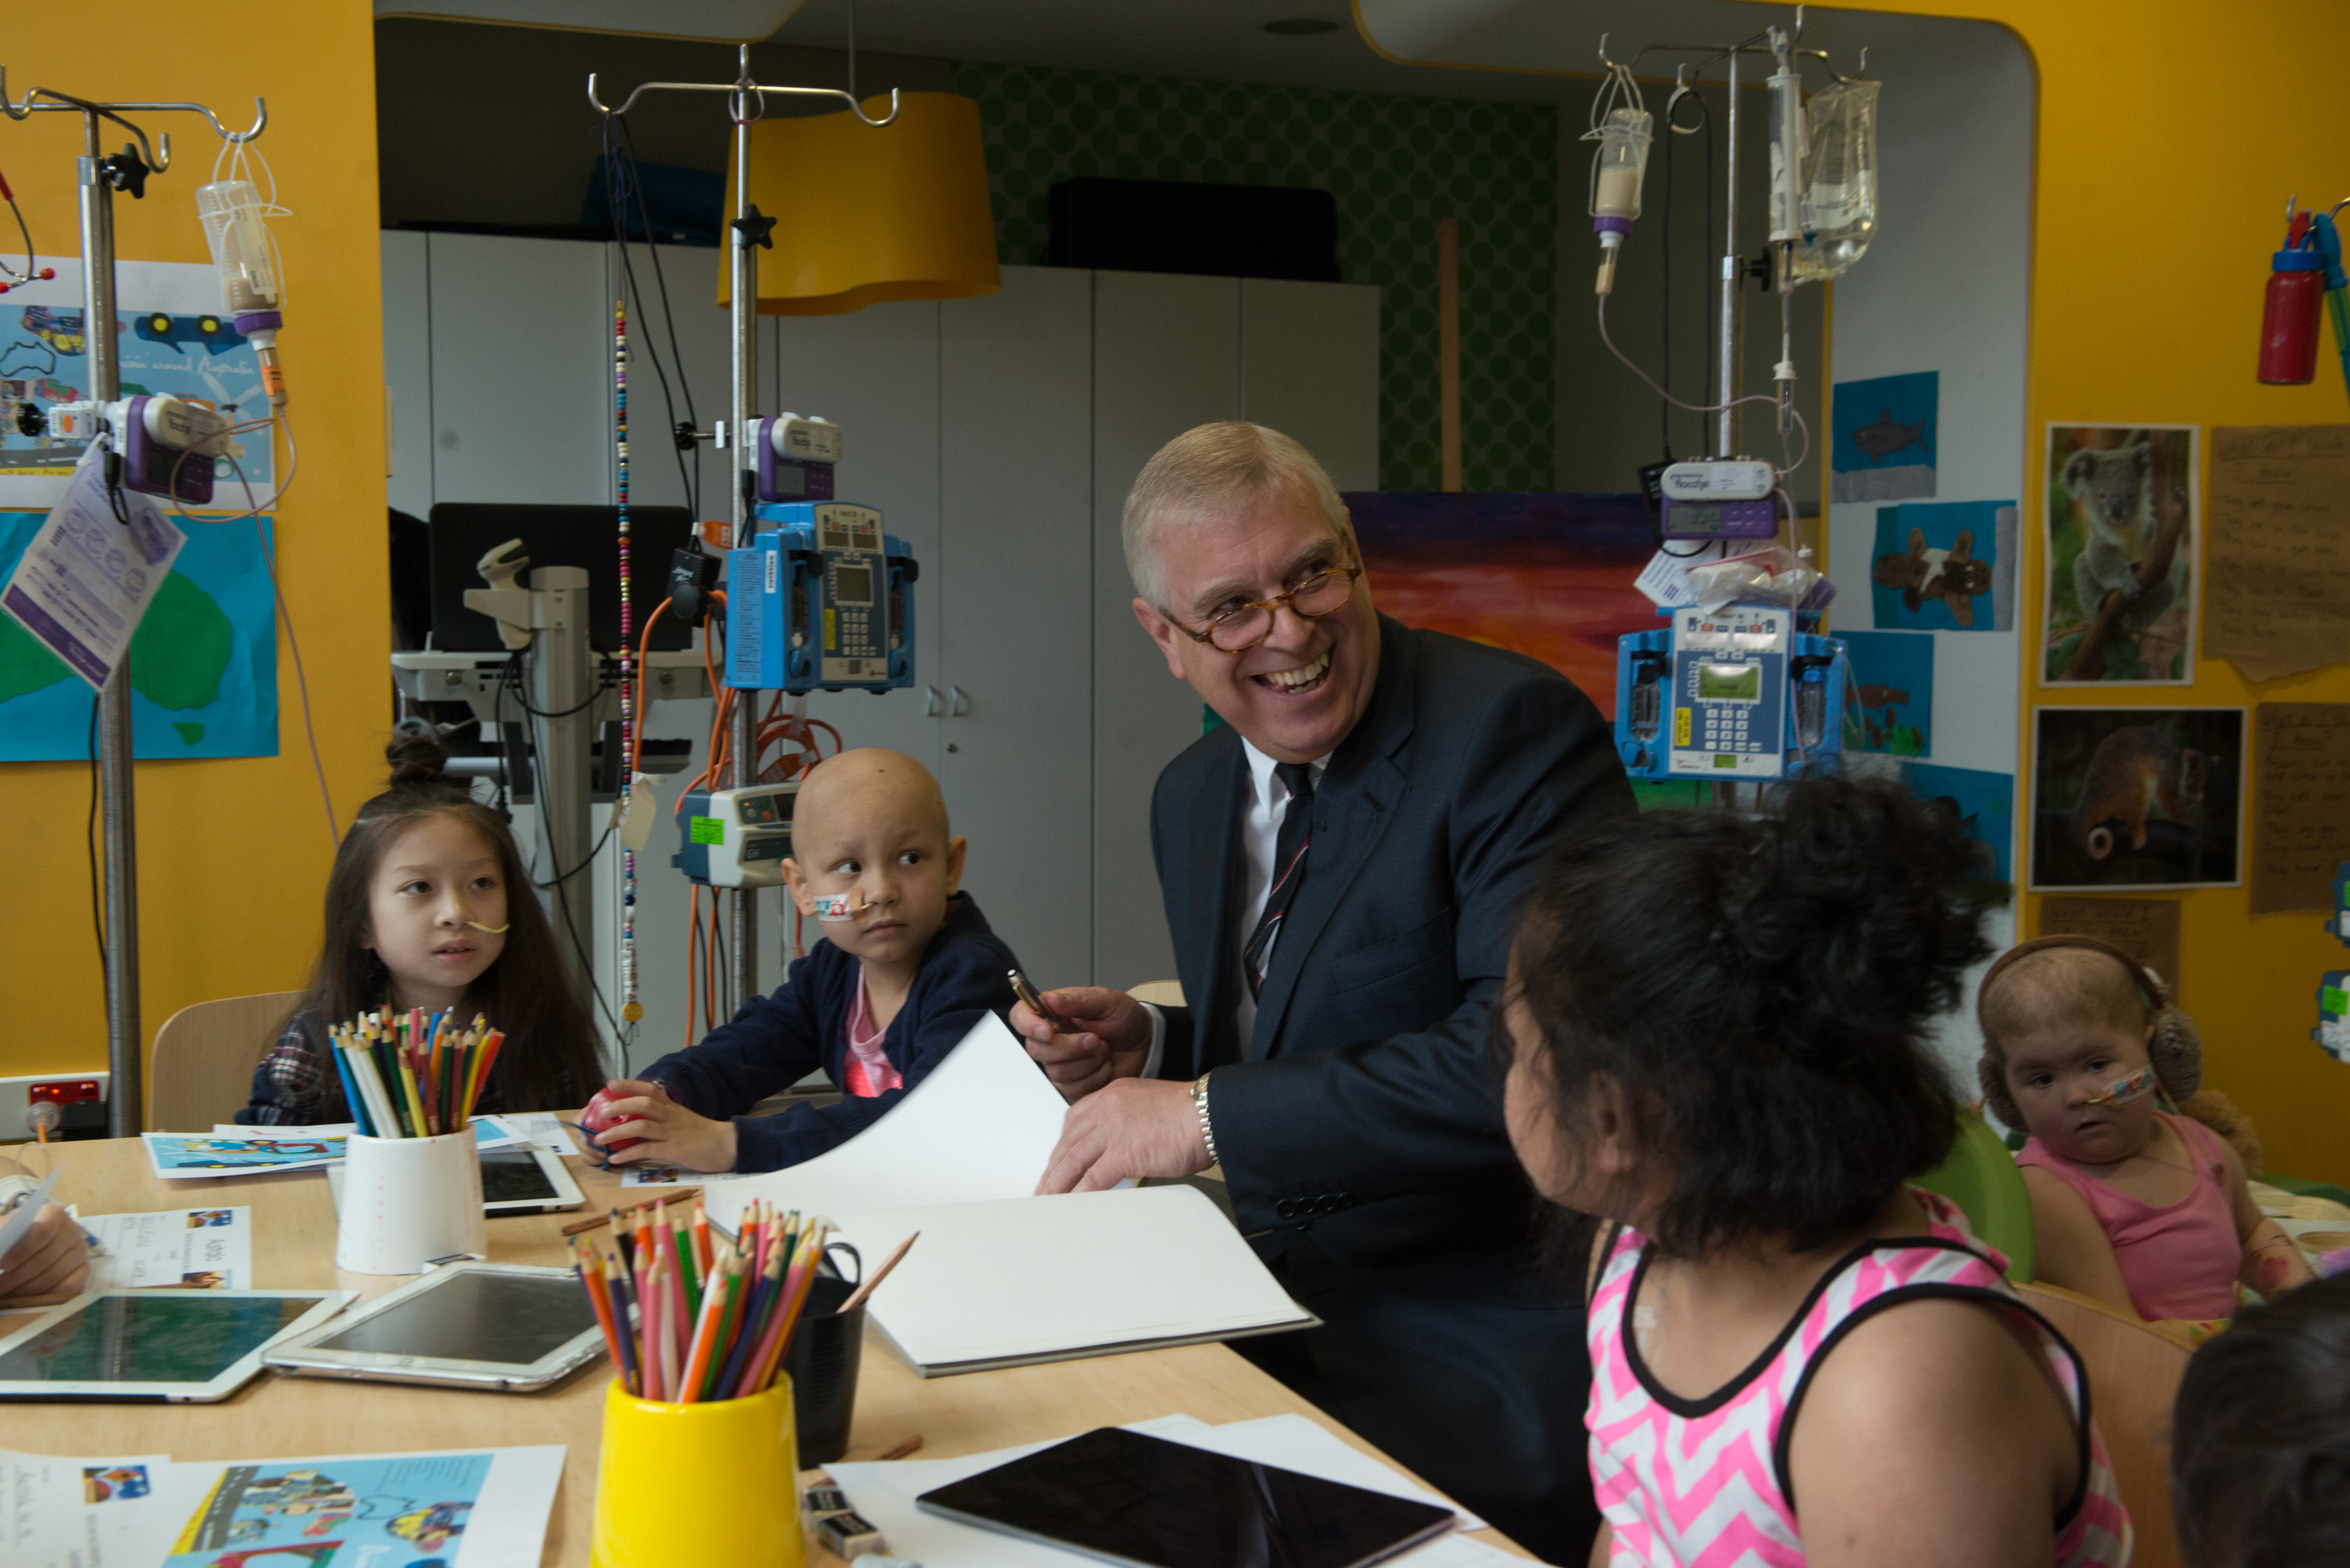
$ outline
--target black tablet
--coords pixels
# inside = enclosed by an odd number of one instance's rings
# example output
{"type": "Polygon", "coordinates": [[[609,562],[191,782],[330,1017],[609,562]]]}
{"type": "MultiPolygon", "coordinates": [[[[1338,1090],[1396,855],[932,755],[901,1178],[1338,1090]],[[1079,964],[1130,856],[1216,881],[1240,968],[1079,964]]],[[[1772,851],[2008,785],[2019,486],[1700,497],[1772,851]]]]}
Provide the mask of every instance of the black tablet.
{"type": "Polygon", "coordinates": [[[1451,1511],[1238,1459],[1120,1428],[1107,1427],[918,1497],[920,1509],[961,1522],[1045,1542],[1135,1568],[1227,1568],[1235,1563],[1278,1563],[1284,1568],[1349,1568],[1383,1560],[1445,1531],[1455,1520],[1451,1511]]]}

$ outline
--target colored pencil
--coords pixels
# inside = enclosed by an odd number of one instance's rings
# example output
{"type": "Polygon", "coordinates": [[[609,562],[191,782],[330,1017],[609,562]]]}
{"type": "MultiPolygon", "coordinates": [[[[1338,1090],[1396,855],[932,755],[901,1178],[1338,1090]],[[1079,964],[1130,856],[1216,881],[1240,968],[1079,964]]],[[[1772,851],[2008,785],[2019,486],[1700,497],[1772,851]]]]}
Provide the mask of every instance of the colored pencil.
{"type": "Polygon", "coordinates": [[[341,1048],[339,1034],[329,1033],[328,1053],[332,1057],[346,1101],[358,1132],[364,1136],[372,1136],[372,1125],[369,1108],[362,1096],[346,1054],[341,1048]]]}
{"type": "Polygon", "coordinates": [[[707,1214],[697,1202],[691,1216],[670,1213],[665,1198],[608,1217],[613,1234],[609,1251],[583,1238],[571,1239],[576,1272],[588,1293],[621,1383],[634,1395],[668,1403],[695,1403],[749,1397],[771,1386],[810,1294],[829,1231],[826,1226],[758,1201],[746,1208],[733,1238],[711,1238],[707,1214]],[[698,1256],[705,1240],[712,1248],[705,1267],[698,1256]]]}
{"type": "Polygon", "coordinates": [[[845,1314],[861,1305],[905,1256],[920,1234],[919,1231],[912,1233],[900,1243],[876,1271],[867,1275],[837,1311],[845,1314]]]}

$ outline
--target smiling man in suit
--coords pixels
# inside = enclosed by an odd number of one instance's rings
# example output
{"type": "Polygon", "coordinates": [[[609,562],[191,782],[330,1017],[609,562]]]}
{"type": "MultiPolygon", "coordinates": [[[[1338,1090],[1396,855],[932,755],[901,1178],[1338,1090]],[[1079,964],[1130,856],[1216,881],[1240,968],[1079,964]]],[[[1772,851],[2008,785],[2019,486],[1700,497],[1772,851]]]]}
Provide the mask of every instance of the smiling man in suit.
{"type": "Polygon", "coordinates": [[[1634,805],[1607,724],[1584,695],[1550,668],[1516,654],[1398,623],[1375,612],[1346,510],[1320,465],[1289,437],[1237,421],[1192,429],[1154,455],[1127,498],[1123,529],[1138,618],[1169,663],[1225,722],[1169,763],[1153,795],[1153,846],[1187,1007],[1154,1009],[1097,986],[1047,993],[1067,1033],[1016,1008],[1012,1021],[1073,1105],[1041,1190],[1082,1190],[1222,1167],[1241,1228],[1322,1329],[1233,1345],[1544,1557],[1582,1563],[1596,1529],[1581,1427],[1588,1376],[1575,1287],[1536,1273],[1533,1196],[1512,1156],[1488,1043],[1520,896],[1552,845],[1634,805]]]}

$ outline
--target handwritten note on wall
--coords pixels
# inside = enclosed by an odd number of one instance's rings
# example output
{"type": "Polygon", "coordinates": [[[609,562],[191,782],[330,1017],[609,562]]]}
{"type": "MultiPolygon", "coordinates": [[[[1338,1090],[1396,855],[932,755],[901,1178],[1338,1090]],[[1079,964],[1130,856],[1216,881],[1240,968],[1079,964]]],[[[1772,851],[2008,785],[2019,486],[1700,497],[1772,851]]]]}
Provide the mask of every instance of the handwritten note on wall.
{"type": "Polygon", "coordinates": [[[2133,898],[2049,895],[2041,900],[2039,935],[2072,934],[2092,936],[2111,943],[2157,972],[2177,992],[2180,945],[2180,905],[2174,898],[2133,898]]]}
{"type": "Polygon", "coordinates": [[[2350,858],[2350,703],[2262,703],[2255,708],[2255,777],[2252,796],[2252,857],[2250,881],[2251,914],[2331,909],[2334,882],[2340,863],[2350,858]]]}
{"type": "Polygon", "coordinates": [[[2264,680],[2350,659],[2350,425],[2216,428],[2212,434],[2203,654],[2228,659],[2250,680],[2264,680]]]}

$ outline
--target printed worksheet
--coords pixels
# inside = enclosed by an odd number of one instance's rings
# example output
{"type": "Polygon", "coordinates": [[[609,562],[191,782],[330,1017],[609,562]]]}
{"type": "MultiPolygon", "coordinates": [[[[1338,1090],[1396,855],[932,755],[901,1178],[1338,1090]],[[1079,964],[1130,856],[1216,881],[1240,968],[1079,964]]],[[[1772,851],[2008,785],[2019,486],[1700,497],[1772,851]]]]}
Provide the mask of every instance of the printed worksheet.
{"type": "Polygon", "coordinates": [[[462,1562],[465,1568],[536,1568],[563,1464],[563,1445],[469,1451],[365,1455],[172,1465],[163,1491],[179,1532],[159,1562],[165,1568],[244,1568],[247,1563],[349,1562],[370,1568],[423,1568],[462,1562]]]}
{"type": "Polygon", "coordinates": [[[11,1568],[151,1568],[169,1548],[174,1521],[169,1506],[158,1497],[158,1484],[171,1462],[162,1455],[115,1459],[51,1456],[0,1450],[0,1559],[11,1568]]]}
{"type": "Polygon", "coordinates": [[[163,1286],[237,1290],[251,1289],[251,1209],[237,1207],[80,1217],[80,1224],[99,1240],[104,1253],[92,1256],[89,1290],[163,1286]]]}
{"type": "Polygon", "coordinates": [[[344,1158],[347,1140],[344,1136],[320,1136],[306,1130],[296,1135],[278,1135],[247,1129],[236,1137],[158,1133],[142,1134],[156,1177],[170,1180],[321,1168],[344,1158]]]}

